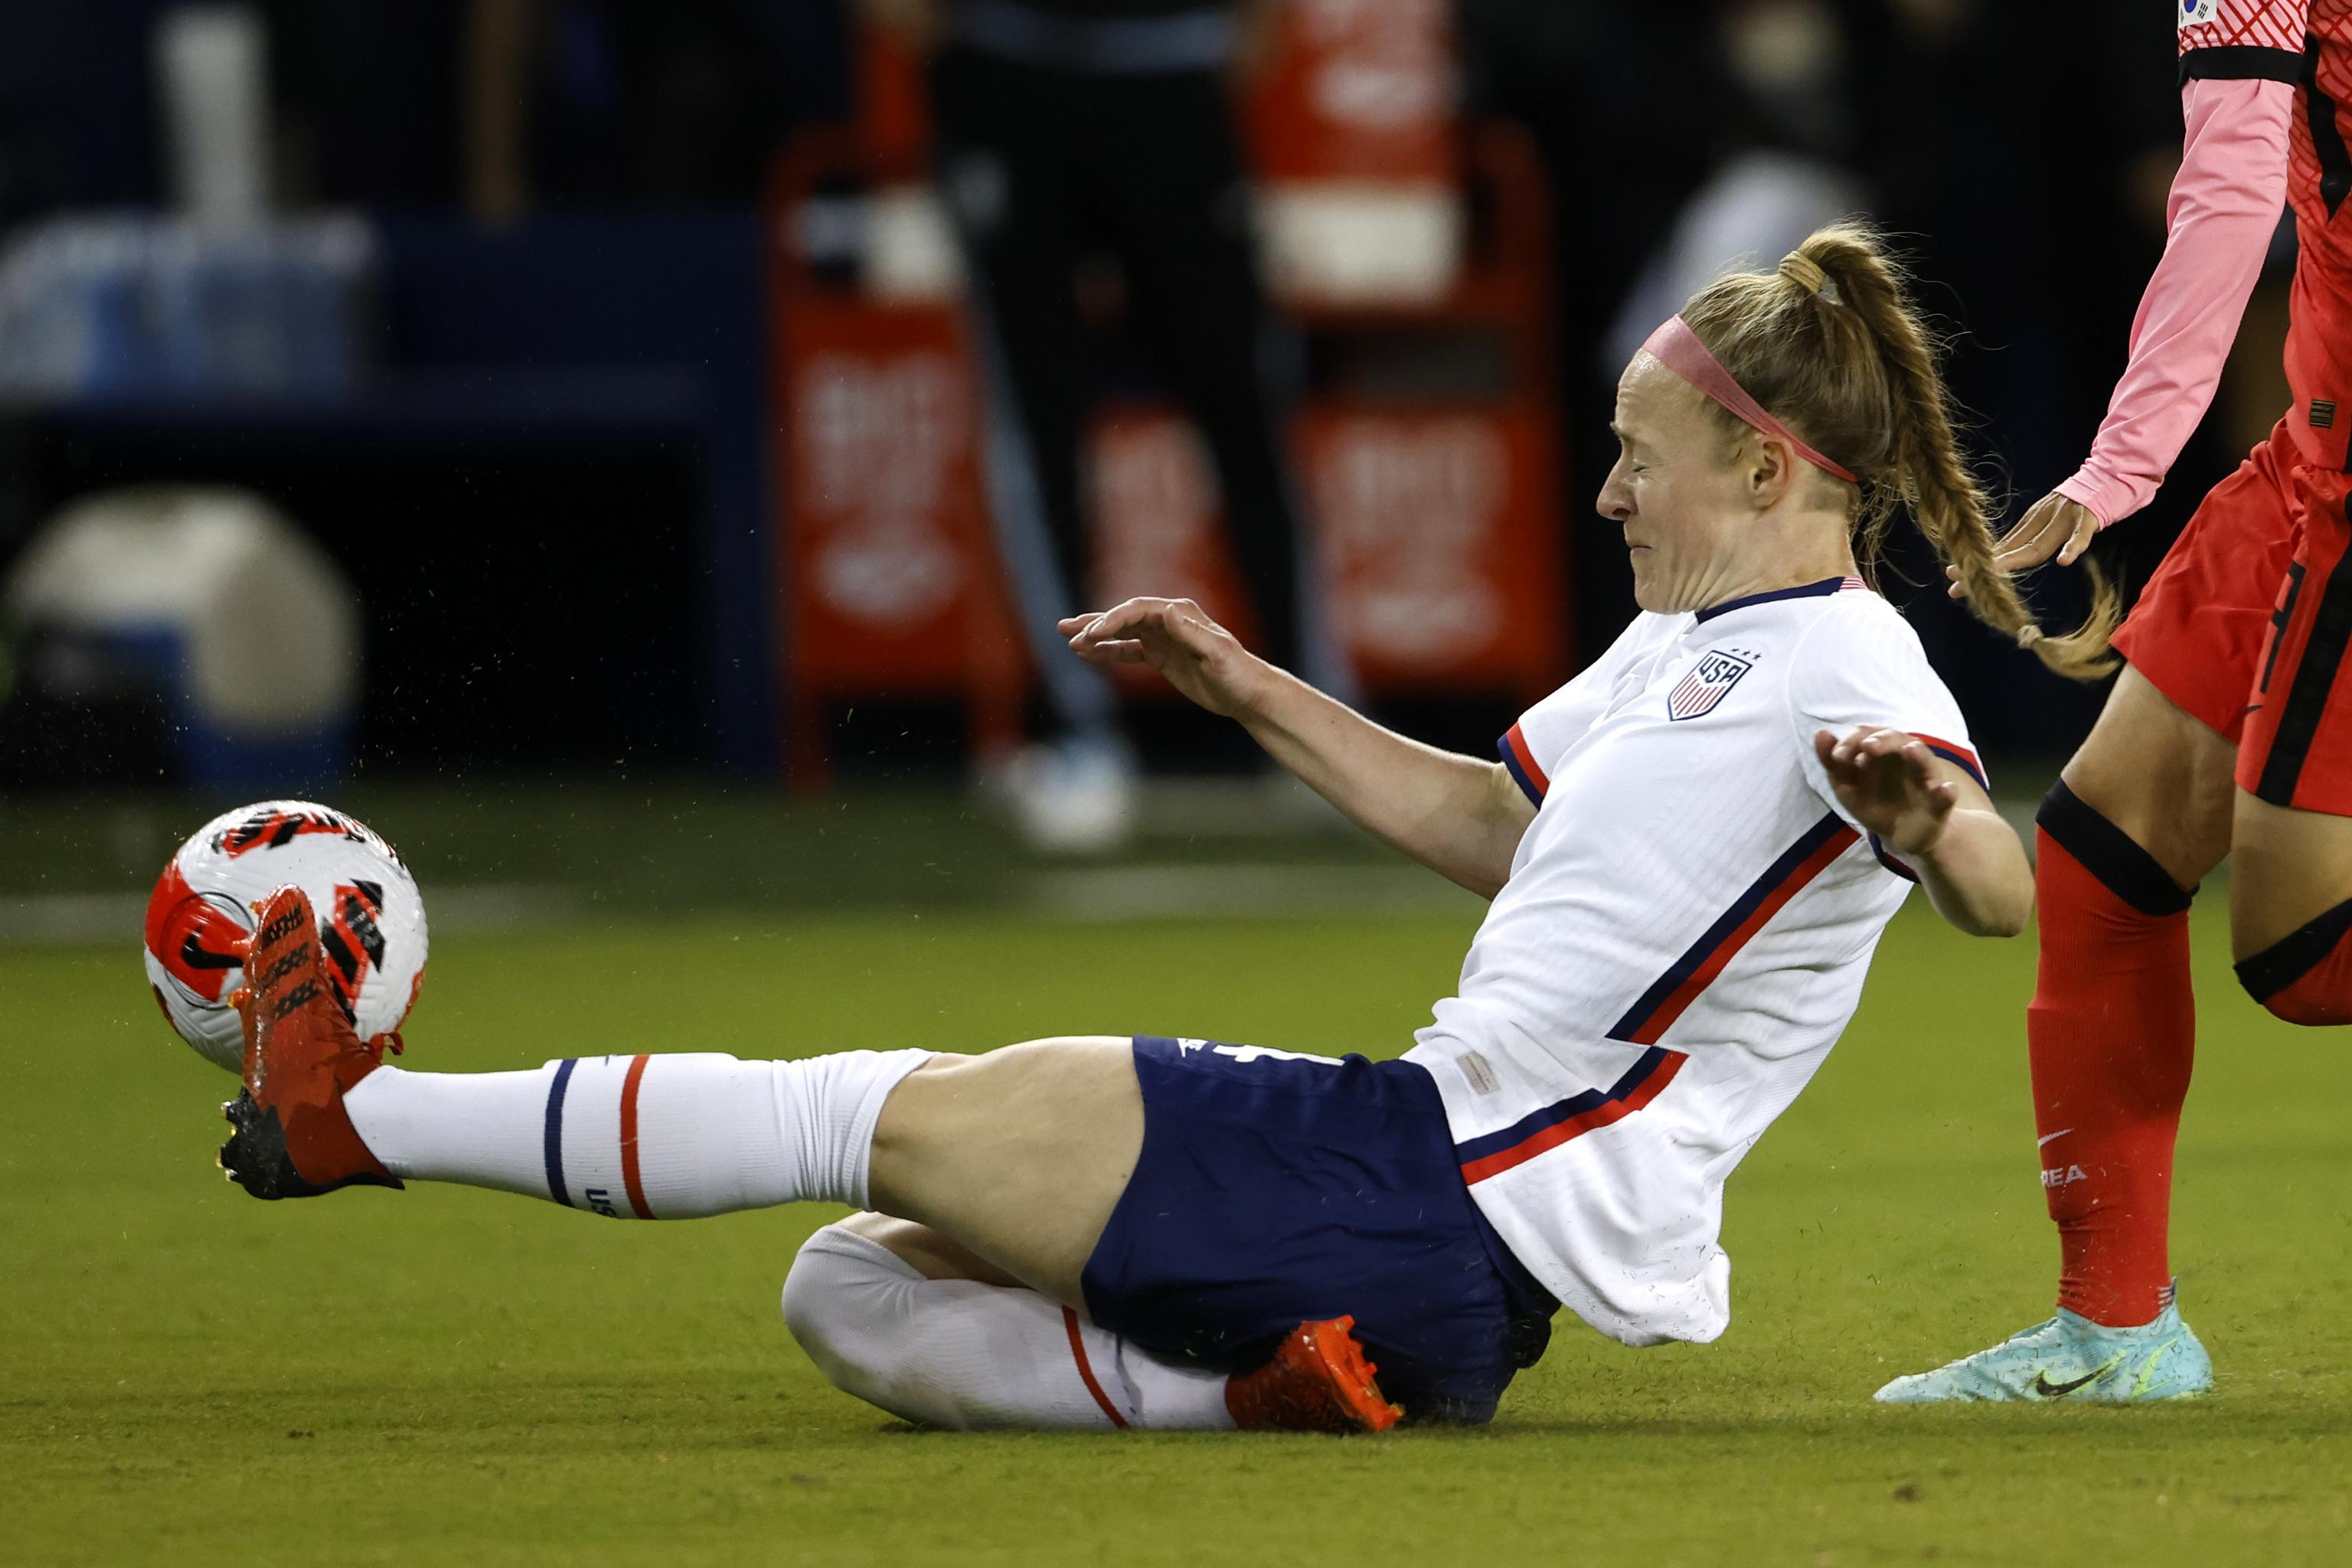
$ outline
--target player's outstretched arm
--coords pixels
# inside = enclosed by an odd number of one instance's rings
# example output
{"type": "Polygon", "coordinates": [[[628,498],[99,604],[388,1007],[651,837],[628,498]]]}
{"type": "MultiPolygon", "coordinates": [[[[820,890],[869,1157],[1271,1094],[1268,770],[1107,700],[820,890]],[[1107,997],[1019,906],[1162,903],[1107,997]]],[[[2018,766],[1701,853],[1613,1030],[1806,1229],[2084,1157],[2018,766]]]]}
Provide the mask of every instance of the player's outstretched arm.
{"type": "Polygon", "coordinates": [[[1514,853],[1535,811],[1501,765],[1429,747],[1382,728],[1250,652],[1191,601],[1138,597],[1100,614],[1075,616],[1058,623],[1075,652],[1094,664],[1148,664],[1194,703],[1241,722],[1267,752],[1371,834],[1465,888],[1491,898],[1507,879],[1514,853]]]}
{"type": "MultiPolygon", "coordinates": [[[[2088,458],[2077,472],[2039,500],[1999,542],[1994,564],[2004,574],[2018,574],[2054,559],[2063,567],[2078,562],[2100,529],[2142,509],[2153,496],[2210,402],[2284,204],[2288,174],[2288,127],[2295,89],[2282,79],[2199,79],[2183,82],[2185,151],[2168,201],[2168,243],[2135,318],[2127,362],[2088,458]]],[[[1967,596],[1956,568],[1947,568],[1950,597],[1967,596]]]]}
{"type": "Polygon", "coordinates": [[[2033,913],[2033,881],[2022,845],[1972,777],[1934,753],[1917,737],[1899,730],[1863,726],[1841,740],[1826,729],[1816,731],[1813,744],[1841,805],[1890,852],[1916,871],[1936,910],[1951,924],[1972,935],[2016,936],[2033,913]]]}
{"type": "MultiPolygon", "coordinates": [[[[2147,506],[2209,405],[2286,201],[2295,87],[2286,80],[2200,77],[2183,81],[2184,154],[2168,199],[2166,248],[2146,288],[2131,331],[2128,360],[2085,462],[2054,491],[2106,526],[2147,506]]],[[[2045,551],[2023,527],[2002,542],[2003,566],[2013,571],[2059,554],[2063,565],[2080,559],[2080,547],[2067,549],[2082,519],[2070,515],[2065,530],[2043,530],[2041,542],[2055,536],[2058,546],[2045,551]]],[[[2265,49],[2212,51],[2263,56],[2265,49]]]]}

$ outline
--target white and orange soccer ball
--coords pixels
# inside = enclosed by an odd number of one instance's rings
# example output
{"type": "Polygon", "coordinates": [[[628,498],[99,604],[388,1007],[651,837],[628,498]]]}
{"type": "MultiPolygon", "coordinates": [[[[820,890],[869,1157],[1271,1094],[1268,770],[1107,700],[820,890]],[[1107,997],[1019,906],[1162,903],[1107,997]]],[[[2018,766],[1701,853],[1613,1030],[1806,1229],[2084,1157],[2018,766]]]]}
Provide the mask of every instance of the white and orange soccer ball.
{"type": "Polygon", "coordinates": [[[243,979],[240,953],[257,921],[256,910],[279,886],[297,885],[308,894],[319,921],[319,939],[336,996],[364,1040],[395,1032],[413,1007],[422,986],[428,952],[425,911],[415,879],[391,844],[356,819],[318,804],[272,800],[238,808],[208,822],[176,852],[155,885],[145,916],[145,968],[156,999],[174,1031],[206,1058],[233,1072],[241,1070],[241,1034],[231,994],[243,979]]]}

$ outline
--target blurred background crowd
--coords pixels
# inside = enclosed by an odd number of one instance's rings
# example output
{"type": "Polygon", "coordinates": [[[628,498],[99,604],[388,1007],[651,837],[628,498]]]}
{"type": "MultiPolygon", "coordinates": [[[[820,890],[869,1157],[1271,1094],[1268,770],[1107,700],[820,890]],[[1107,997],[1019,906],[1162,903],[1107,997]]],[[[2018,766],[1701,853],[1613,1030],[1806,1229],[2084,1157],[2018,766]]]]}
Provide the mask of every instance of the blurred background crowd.
{"type": "MultiPolygon", "coordinates": [[[[746,781],[989,777],[1081,838],[1139,774],[1246,770],[1238,741],[1147,691],[1070,679],[1041,632],[1054,610],[1136,591],[1197,594],[1265,648],[1418,735],[1475,751],[1617,633],[1632,609],[1621,543],[1590,504],[1610,460],[1610,390],[1630,349],[1720,267],[1773,261],[1820,220],[1861,211],[1900,236],[1951,336],[1952,376],[1983,454],[2021,507],[2074,468],[2096,426],[2162,227],[2179,131],[2170,26],[2147,0],[1718,0],[1663,6],[1559,0],[4,0],[0,72],[0,791],[168,782],[211,792],[326,790],[354,774],[484,779],[626,771],[746,781]]],[[[1944,605],[1927,557],[1905,547],[1889,576],[1994,758],[2064,752],[2094,707],[1944,605]]],[[[2138,581],[2202,492],[2275,416],[2287,233],[2215,411],[2156,506],[2099,547],[2138,581]]],[[[2035,585],[2048,620],[2078,613],[2068,584],[2035,585]]]]}

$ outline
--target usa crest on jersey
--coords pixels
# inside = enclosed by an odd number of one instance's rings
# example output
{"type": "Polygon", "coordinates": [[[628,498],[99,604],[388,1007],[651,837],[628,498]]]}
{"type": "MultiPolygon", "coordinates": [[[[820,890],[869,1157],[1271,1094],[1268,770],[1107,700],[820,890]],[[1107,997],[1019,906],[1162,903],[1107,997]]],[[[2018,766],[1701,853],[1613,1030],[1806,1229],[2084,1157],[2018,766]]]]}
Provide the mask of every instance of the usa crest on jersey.
{"type": "Polygon", "coordinates": [[[1753,666],[1750,659],[1719,648],[1704,654],[1695,668],[1668,693],[1669,720],[1675,721],[1692,720],[1712,711],[1753,666]]]}

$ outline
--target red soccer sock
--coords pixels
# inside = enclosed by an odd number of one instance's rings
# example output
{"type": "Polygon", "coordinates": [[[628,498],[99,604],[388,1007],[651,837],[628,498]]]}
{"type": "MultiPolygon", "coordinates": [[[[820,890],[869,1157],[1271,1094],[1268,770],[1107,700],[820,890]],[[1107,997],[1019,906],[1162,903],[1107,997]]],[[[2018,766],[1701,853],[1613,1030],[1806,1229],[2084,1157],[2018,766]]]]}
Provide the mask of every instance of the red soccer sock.
{"type": "Polygon", "coordinates": [[[2195,1016],[2189,965],[2188,895],[2139,847],[2060,784],[2042,806],[2036,843],[2041,963],[2028,1028],[2042,1184],[2063,1245],[2058,1305],[2108,1326],[2135,1326],[2155,1319],[2169,1300],[2168,1217],[2174,1145],[2193,1059],[2195,1016]]]}

